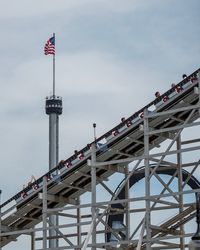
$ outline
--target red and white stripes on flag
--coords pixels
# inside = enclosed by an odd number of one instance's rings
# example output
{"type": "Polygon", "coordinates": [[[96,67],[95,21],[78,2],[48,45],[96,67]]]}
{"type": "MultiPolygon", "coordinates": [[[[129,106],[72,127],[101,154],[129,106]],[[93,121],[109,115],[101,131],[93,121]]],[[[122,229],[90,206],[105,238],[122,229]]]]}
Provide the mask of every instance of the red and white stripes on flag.
{"type": "Polygon", "coordinates": [[[48,40],[45,45],[44,49],[44,53],[45,55],[49,55],[50,54],[55,55],[55,37],[54,36],[49,39],[48,40]]]}

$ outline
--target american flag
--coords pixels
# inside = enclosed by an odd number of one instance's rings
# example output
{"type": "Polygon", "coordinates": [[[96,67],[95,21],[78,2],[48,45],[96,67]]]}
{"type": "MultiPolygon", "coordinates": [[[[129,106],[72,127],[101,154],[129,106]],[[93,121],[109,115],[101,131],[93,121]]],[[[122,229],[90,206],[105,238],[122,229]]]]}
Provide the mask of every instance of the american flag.
{"type": "Polygon", "coordinates": [[[48,40],[45,45],[44,50],[44,54],[47,55],[51,54],[55,55],[55,37],[54,36],[49,39],[48,40]]]}

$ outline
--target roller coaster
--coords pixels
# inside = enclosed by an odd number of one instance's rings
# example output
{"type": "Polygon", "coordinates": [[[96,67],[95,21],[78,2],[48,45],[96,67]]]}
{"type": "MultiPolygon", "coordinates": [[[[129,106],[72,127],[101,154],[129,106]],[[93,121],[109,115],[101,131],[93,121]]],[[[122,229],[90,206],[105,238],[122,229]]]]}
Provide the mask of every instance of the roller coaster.
{"type": "MultiPolygon", "coordinates": [[[[56,231],[59,242],[59,249],[110,249],[188,249],[188,239],[195,233],[195,226],[191,226],[196,215],[195,204],[195,194],[200,192],[199,169],[200,158],[198,156],[200,139],[197,138],[183,141],[182,136],[185,130],[191,130],[200,125],[198,121],[200,114],[200,69],[198,69],[141,109],[98,138],[88,144],[82,149],[74,152],[72,156],[59,162],[59,164],[12,197],[0,205],[0,246],[3,247],[15,241],[23,234],[34,236],[35,241],[40,242],[40,249],[53,249],[48,247],[48,230],[52,229],[56,231]],[[49,223],[48,217],[52,213],[69,219],[67,223],[56,226],[49,223]],[[109,194],[110,200],[98,200],[98,189],[99,185],[109,194]],[[109,184],[115,177],[117,173],[122,177],[114,190],[109,184]],[[80,198],[87,193],[91,193],[91,202],[81,203],[80,198]],[[134,192],[139,187],[141,194],[135,194],[134,192]],[[162,216],[163,221],[157,219],[162,216]],[[35,239],[37,233],[41,235],[35,239]],[[130,195],[133,189],[134,196],[130,195]]],[[[34,242],[30,249],[37,249],[34,242]]]]}

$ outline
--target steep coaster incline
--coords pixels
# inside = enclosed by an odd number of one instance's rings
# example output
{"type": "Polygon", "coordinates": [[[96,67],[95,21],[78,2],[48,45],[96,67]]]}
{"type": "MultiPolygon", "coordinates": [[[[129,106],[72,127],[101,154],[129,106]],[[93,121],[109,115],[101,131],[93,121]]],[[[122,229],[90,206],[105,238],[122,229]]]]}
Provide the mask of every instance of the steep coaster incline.
{"type": "MultiPolygon", "coordinates": [[[[43,178],[46,177],[48,181],[47,185],[48,193],[61,197],[65,200],[65,205],[70,204],[76,204],[77,197],[91,189],[91,167],[87,165],[87,160],[91,158],[91,144],[96,143],[97,147],[96,156],[97,162],[108,161],[127,158],[127,155],[138,156],[143,154],[144,150],[144,134],[140,127],[143,123],[143,117],[145,109],[152,113],[156,113],[175,109],[178,111],[171,116],[167,115],[163,116],[153,117],[149,120],[149,127],[156,129],[161,129],[165,127],[171,127],[183,124],[190,111],[186,109],[179,110],[177,109],[194,105],[195,110],[189,122],[192,122],[199,118],[199,113],[196,105],[199,100],[199,95],[196,90],[199,80],[198,76],[199,70],[198,69],[175,86],[132,115],[100,137],[94,142],[89,143],[87,146],[80,150],[70,157],[62,162],[52,170],[46,173],[32,184],[19,192],[11,198],[1,204],[1,225],[2,233],[18,230],[33,228],[37,224],[42,221],[42,201],[38,195],[42,191],[43,185],[43,178]]],[[[114,165],[113,167],[97,168],[97,185],[100,179],[105,181],[110,176],[115,173],[116,169],[114,165]]],[[[150,149],[154,148],[167,139],[159,134],[149,136],[150,149]]],[[[10,242],[16,240],[19,235],[1,237],[1,246],[4,246],[10,242]]],[[[48,208],[58,207],[64,204],[58,200],[56,201],[48,201],[48,208]]]]}

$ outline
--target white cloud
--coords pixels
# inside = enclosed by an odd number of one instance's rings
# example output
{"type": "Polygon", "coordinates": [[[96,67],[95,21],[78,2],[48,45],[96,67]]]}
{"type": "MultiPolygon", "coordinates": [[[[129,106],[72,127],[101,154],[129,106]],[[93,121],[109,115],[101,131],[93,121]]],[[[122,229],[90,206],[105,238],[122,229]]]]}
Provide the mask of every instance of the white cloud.
{"type": "Polygon", "coordinates": [[[124,75],[125,69],[119,66],[122,66],[113,60],[115,59],[108,55],[96,52],[88,52],[83,53],[70,55],[65,55],[59,58],[58,59],[58,73],[57,71],[59,77],[58,82],[58,88],[60,83],[62,88],[68,93],[73,95],[98,93],[99,94],[109,94],[120,93],[126,84],[127,77],[130,81],[130,76],[124,75]],[[123,79],[124,85],[121,84],[123,79]]]}
{"type": "Polygon", "coordinates": [[[59,0],[55,1],[51,0],[41,0],[43,1],[35,0],[36,1],[30,0],[19,0],[15,3],[11,0],[2,0],[3,4],[1,4],[0,15],[0,19],[18,18],[22,18],[26,17],[27,18],[34,17],[47,14],[50,15],[52,14],[53,19],[53,14],[60,11],[64,11],[68,12],[74,9],[85,7],[88,8],[99,6],[110,10],[111,11],[115,11],[120,12],[129,11],[136,8],[145,2],[143,0],[137,1],[139,0],[133,0],[131,1],[127,0],[123,1],[117,0],[110,0],[109,2],[105,0],[75,0],[77,1],[71,0],[59,0]]]}
{"type": "Polygon", "coordinates": [[[45,0],[41,1],[37,0],[36,1],[28,0],[20,0],[13,5],[13,2],[10,0],[6,1],[3,2],[5,3],[1,5],[1,7],[0,14],[1,18],[14,18],[33,17],[35,16],[49,14],[49,15],[54,13],[58,11],[62,11],[67,10],[80,5],[87,3],[89,0],[83,0],[79,1],[67,0],[68,1],[62,0],[55,1],[49,0],[51,1],[45,0]]]}

